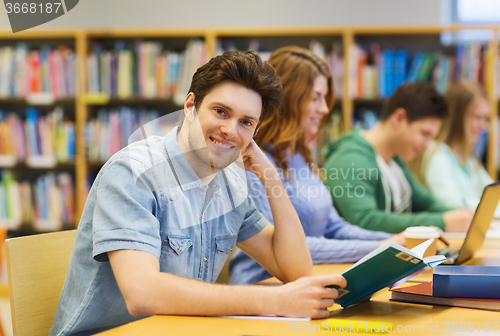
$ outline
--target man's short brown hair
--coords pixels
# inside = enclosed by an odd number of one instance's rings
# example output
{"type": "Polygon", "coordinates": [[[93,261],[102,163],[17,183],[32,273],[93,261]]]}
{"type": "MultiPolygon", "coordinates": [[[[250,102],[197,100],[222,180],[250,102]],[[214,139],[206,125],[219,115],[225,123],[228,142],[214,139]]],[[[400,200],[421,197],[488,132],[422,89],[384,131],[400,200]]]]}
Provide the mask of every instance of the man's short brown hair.
{"type": "Polygon", "coordinates": [[[422,119],[429,118],[436,118],[443,120],[447,117],[448,113],[446,101],[443,96],[439,94],[431,82],[421,82],[409,83],[405,83],[398,88],[384,104],[382,110],[380,118],[381,121],[386,121],[394,113],[396,109],[401,108],[405,109],[407,116],[408,123],[422,119]]]}
{"type": "Polygon", "coordinates": [[[213,58],[207,63],[199,68],[193,76],[189,92],[194,92],[195,107],[198,109],[206,95],[217,85],[225,81],[231,81],[241,85],[246,88],[254,91],[260,95],[262,99],[262,109],[260,121],[270,114],[278,112],[281,106],[282,92],[282,87],[280,79],[272,66],[267,62],[263,62],[259,56],[253,51],[242,52],[240,51],[229,51],[213,58]]]}

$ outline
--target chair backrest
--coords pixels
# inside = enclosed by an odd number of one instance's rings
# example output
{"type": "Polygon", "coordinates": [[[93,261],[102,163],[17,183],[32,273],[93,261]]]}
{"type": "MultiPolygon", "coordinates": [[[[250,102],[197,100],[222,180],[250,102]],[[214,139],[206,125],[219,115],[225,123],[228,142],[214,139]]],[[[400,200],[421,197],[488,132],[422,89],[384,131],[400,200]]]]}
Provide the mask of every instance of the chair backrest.
{"type": "Polygon", "coordinates": [[[36,336],[40,335],[47,336],[50,330],[55,314],[67,271],[75,239],[76,230],[73,230],[8,239],[6,241],[6,253],[8,278],[14,336],[36,336]]]}

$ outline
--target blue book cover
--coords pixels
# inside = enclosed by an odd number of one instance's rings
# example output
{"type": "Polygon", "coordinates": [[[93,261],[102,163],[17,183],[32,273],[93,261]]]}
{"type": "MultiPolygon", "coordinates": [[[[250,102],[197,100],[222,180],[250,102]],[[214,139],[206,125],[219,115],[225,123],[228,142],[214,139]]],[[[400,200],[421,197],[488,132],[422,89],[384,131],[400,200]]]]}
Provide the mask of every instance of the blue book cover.
{"type": "Polygon", "coordinates": [[[408,62],[408,52],[405,50],[398,50],[395,53],[394,69],[395,67],[394,73],[393,86],[390,91],[389,96],[405,81],[408,62]]]}
{"type": "Polygon", "coordinates": [[[48,56],[50,52],[50,48],[47,46],[42,46],[41,50],[40,51],[40,57],[42,76],[41,80],[42,80],[41,84],[43,93],[44,92],[50,92],[52,91],[50,83],[50,74],[48,56]]]}
{"type": "Polygon", "coordinates": [[[412,61],[408,75],[408,81],[410,82],[414,82],[417,80],[417,76],[424,61],[425,56],[423,52],[417,52],[414,56],[412,61]]]}
{"type": "Polygon", "coordinates": [[[75,129],[74,125],[71,124],[66,127],[67,132],[66,136],[67,146],[68,160],[72,161],[75,160],[76,152],[76,139],[75,141],[76,136],[75,129]]]}
{"type": "Polygon", "coordinates": [[[394,73],[395,55],[393,50],[386,50],[385,52],[386,54],[384,58],[385,64],[385,73],[383,74],[385,78],[385,86],[383,90],[384,93],[383,98],[387,98],[388,97],[392,94],[392,90],[394,86],[394,73]]]}
{"type": "Polygon", "coordinates": [[[26,109],[26,119],[27,135],[29,143],[30,151],[30,155],[40,155],[40,141],[38,133],[38,114],[35,109],[30,107],[26,109]]]}
{"type": "Polygon", "coordinates": [[[457,46],[456,53],[456,62],[455,69],[454,80],[457,81],[462,77],[462,66],[464,62],[465,46],[466,45],[461,44],[457,46]]]}
{"type": "Polygon", "coordinates": [[[445,265],[434,268],[433,281],[433,296],[446,297],[477,298],[492,298],[490,299],[500,298],[500,266],[467,266],[445,265]]]}

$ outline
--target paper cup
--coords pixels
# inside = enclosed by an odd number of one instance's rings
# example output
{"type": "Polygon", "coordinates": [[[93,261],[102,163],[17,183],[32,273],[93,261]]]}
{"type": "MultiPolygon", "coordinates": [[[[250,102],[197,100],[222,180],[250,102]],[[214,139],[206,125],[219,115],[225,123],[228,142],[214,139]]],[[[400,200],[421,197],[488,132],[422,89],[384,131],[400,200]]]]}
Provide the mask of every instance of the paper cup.
{"type": "Polygon", "coordinates": [[[431,238],[435,239],[429,247],[424,254],[424,257],[433,256],[431,255],[436,255],[437,251],[437,240],[439,237],[439,233],[436,228],[423,226],[417,227],[410,227],[405,230],[403,234],[405,238],[405,243],[407,248],[410,249],[422,243],[431,238]]]}

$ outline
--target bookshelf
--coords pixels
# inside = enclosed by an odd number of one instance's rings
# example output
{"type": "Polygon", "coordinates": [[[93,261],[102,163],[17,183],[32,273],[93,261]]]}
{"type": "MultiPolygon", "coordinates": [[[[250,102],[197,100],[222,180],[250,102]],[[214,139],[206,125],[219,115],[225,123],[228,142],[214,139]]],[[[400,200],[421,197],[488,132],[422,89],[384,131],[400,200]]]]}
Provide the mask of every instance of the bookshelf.
{"type": "MultiPolygon", "coordinates": [[[[353,82],[350,71],[354,65],[352,50],[355,45],[368,52],[373,44],[378,44],[381,50],[405,50],[408,54],[408,68],[416,52],[437,52],[441,55],[455,55],[457,47],[454,43],[446,45],[441,42],[441,33],[447,32],[451,35],[465,29],[491,31],[491,39],[480,43],[481,53],[485,56],[484,71],[487,91],[492,103],[491,122],[486,165],[488,171],[496,180],[498,171],[497,157],[500,152],[498,137],[498,91],[500,87],[497,82],[500,72],[499,47],[500,26],[460,26],[355,27],[298,27],[179,29],[128,29],[78,30],[22,32],[13,34],[9,31],[0,32],[0,47],[15,46],[20,42],[26,43],[30,48],[38,49],[47,44],[53,46],[68,45],[76,54],[74,87],[75,95],[58,97],[49,103],[29,100],[27,96],[15,97],[0,97],[0,110],[12,111],[24,118],[25,110],[32,107],[40,111],[43,116],[58,107],[63,108],[65,117],[74,123],[75,135],[75,153],[73,162],[58,162],[54,168],[32,167],[23,161],[16,162],[11,169],[17,175],[34,177],[52,172],[68,172],[73,179],[74,191],[74,221],[73,226],[77,225],[85,203],[90,175],[97,173],[105,159],[89,160],[86,139],[86,126],[100,115],[127,108],[137,115],[137,111],[155,111],[161,115],[181,108],[179,99],[175,100],[175,94],[165,95],[163,88],[139,90],[133,75],[128,80],[131,89],[119,92],[117,87],[110,91],[97,89],[88,90],[91,63],[87,62],[88,56],[97,49],[110,53],[104,59],[117,61],[122,50],[132,51],[142,42],[147,50],[156,50],[155,58],[167,51],[182,54],[191,41],[199,41],[205,46],[203,62],[226,49],[246,50],[257,45],[264,58],[277,48],[292,44],[310,48],[312,40],[322,44],[326,56],[334,51],[341,61],[335,70],[337,99],[334,109],[339,111],[334,119],[339,122],[343,131],[352,130],[353,118],[360,109],[378,111],[385,100],[377,94],[359,97],[351,92],[353,82]]],[[[189,82],[192,75],[191,70],[184,73],[189,82]]],[[[18,231],[22,234],[28,232],[24,226],[18,231]]],[[[180,97],[187,92],[179,91],[180,97]]],[[[95,84],[95,70],[92,76],[95,84]]],[[[337,135],[338,130],[331,130],[337,135]]]]}
{"type": "Polygon", "coordinates": [[[1,174],[0,199],[0,223],[10,229],[13,235],[25,234],[74,228],[76,221],[74,182],[79,167],[76,163],[75,142],[77,138],[75,120],[76,112],[77,81],[76,66],[77,62],[76,37],[75,32],[63,32],[37,33],[26,32],[15,35],[9,32],[0,32],[0,48],[2,75],[0,81],[0,167],[1,174]]]}

